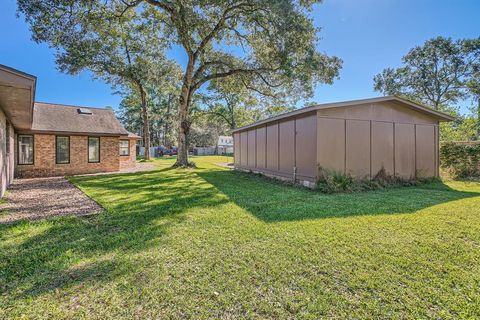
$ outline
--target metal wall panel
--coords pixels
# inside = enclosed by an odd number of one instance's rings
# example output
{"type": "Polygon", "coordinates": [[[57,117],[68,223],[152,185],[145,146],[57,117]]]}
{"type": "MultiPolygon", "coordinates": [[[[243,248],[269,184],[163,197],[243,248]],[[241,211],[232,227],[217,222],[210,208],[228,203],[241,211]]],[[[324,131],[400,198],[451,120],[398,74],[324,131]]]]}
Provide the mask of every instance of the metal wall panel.
{"type": "Polygon", "coordinates": [[[241,166],[246,167],[248,158],[247,159],[248,151],[248,132],[241,132],[240,141],[240,157],[241,161],[240,162],[241,166]]]}
{"type": "Polygon", "coordinates": [[[241,151],[240,138],[240,133],[234,133],[234,164],[236,165],[240,165],[240,155],[241,151]]]}
{"type": "Polygon", "coordinates": [[[395,174],[400,177],[408,179],[415,177],[415,128],[413,124],[395,123],[395,168],[395,174]]]}
{"type": "Polygon", "coordinates": [[[266,127],[259,127],[258,129],[257,127],[256,148],[256,162],[257,168],[264,169],[266,168],[266,127]]]}
{"type": "Polygon", "coordinates": [[[254,129],[248,131],[247,140],[248,138],[248,150],[247,163],[248,167],[255,168],[256,166],[256,130],[254,129]]]}
{"type": "Polygon", "coordinates": [[[346,120],[346,158],[345,156],[346,164],[346,172],[358,178],[364,178],[370,176],[370,121],[358,120],[346,120]]]}
{"type": "Polygon", "coordinates": [[[436,156],[435,127],[431,125],[416,125],[416,169],[417,177],[431,177],[436,175],[435,168],[436,161],[435,158],[436,156]]]}
{"type": "Polygon", "coordinates": [[[317,142],[316,144],[317,122],[316,114],[310,116],[296,119],[296,137],[295,164],[297,168],[297,175],[300,176],[315,178],[317,175],[316,156],[317,142]]]}
{"type": "Polygon", "coordinates": [[[393,123],[389,122],[382,122],[372,121],[371,135],[371,169],[372,177],[375,177],[382,168],[384,169],[387,175],[394,175],[394,142],[393,123]]]}
{"type": "Polygon", "coordinates": [[[273,121],[234,135],[235,151],[235,165],[286,178],[292,178],[295,166],[298,180],[316,181],[319,167],[327,170],[342,173],[349,173],[357,177],[375,177],[381,169],[385,169],[387,175],[396,175],[403,178],[413,178],[417,174],[421,176],[438,176],[438,120],[404,106],[389,102],[383,102],[319,110],[309,114],[295,115],[278,122],[273,121]]]}
{"type": "Polygon", "coordinates": [[[280,138],[279,149],[280,172],[293,175],[293,171],[295,166],[295,120],[288,120],[290,121],[279,122],[279,140],[280,138]]]}
{"type": "Polygon", "coordinates": [[[341,119],[336,119],[317,117],[317,160],[318,164],[322,169],[344,173],[345,171],[345,120],[341,119]]]}
{"type": "Polygon", "coordinates": [[[340,108],[322,109],[318,111],[319,116],[330,118],[355,119],[356,120],[370,120],[403,123],[432,124],[436,124],[438,122],[434,118],[395,102],[379,102],[375,103],[371,103],[362,105],[348,106],[340,108]]]}
{"type": "Polygon", "coordinates": [[[268,125],[266,130],[267,132],[267,143],[266,147],[267,153],[267,169],[274,171],[278,171],[278,141],[279,143],[278,136],[278,124],[274,124],[272,125],[268,125]]]}

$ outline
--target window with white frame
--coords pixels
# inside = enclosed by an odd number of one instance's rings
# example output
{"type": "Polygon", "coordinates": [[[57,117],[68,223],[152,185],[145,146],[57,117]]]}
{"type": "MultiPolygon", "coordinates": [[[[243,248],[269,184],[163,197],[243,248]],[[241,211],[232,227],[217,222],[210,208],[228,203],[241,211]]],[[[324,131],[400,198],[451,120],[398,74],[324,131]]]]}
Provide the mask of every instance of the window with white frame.
{"type": "Polygon", "coordinates": [[[32,135],[18,135],[18,164],[23,165],[29,164],[33,164],[34,162],[34,136],[32,135]]]}
{"type": "Polygon", "coordinates": [[[92,163],[96,163],[100,162],[100,138],[98,137],[88,137],[88,162],[92,163]]]}
{"type": "Polygon", "coordinates": [[[120,140],[119,143],[119,155],[122,156],[128,156],[129,154],[129,140],[120,140]]]}

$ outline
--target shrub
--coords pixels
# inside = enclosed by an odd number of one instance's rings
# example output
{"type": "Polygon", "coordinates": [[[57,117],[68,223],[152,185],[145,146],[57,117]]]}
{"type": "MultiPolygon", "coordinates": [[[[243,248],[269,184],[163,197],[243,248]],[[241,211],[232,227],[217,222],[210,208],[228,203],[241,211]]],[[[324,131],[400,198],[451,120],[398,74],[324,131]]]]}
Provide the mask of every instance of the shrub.
{"type": "Polygon", "coordinates": [[[332,172],[329,174],[323,174],[323,179],[317,183],[317,188],[321,191],[327,193],[333,193],[345,191],[350,191],[354,185],[354,180],[352,176],[347,174],[347,175],[342,174],[337,172],[332,172]]]}
{"type": "Polygon", "coordinates": [[[476,177],[480,175],[480,144],[475,144],[471,145],[452,142],[442,144],[440,151],[440,159],[441,167],[450,175],[454,178],[476,177]]]}
{"type": "Polygon", "coordinates": [[[351,174],[345,174],[333,171],[328,171],[320,168],[320,175],[321,179],[317,182],[317,189],[324,193],[355,192],[379,190],[391,187],[410,186],[415,186],[436,180],[436,178],[414,179],[403,179],[399,177],[392,176],[387,174],[383,167],[373,178],[367,178],[361,179],[353,177],[351,174]]]}

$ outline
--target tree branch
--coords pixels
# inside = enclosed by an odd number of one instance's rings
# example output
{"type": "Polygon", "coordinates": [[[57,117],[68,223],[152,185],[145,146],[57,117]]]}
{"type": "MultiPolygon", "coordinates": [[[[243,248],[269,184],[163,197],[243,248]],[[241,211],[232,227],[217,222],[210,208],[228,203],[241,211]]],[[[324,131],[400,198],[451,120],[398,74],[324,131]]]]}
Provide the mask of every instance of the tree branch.
{"type": "Polygon", "coordinates": [[[150,0],[140,0],[146,2],[149,4],[160,8],[163,9],[168,12],[172,15],[176,13],[176,12],[172,4],[173,3],[167,2],[169,1],[150,0]]]}
{"type": "Polygon", "coordinates": [[[204,77],[193,84],[192,89],[194,91],[198,89],[202,85],[206,82],[212,80],[219,78],[227,77],[232,75],[244,73],[249,74],[253,73],[260,77],[264,83],[268,86],[273,87],[277,87],[281,84],[272,84],[260,73],[263,71],[274,71],[277,69],[267,68],[246,69],[244,68],[235,68],[224,72],[220,72],[211,74],[204,77]]]}
{"type": "Polygon", "coordinates": [[[235,16],[233,15],[227,15],[231,12],[237,9],[241,8],[245,6],[251,6],[253,5],[243,2],[245,3],[239,3],[225,9],[221,17],[217,23],[215,25],[208,35],[203,38],[198,47],[194,53],[194,57],[196,58],[199,54],[211,40],[222,28],[227,20],[235,16]]]}
{"type": "Polygon", "coordinates": [[[125,12],[129,10],[131,8],[135,7],[144,0],[136,0],[132,2],[127,1],[125,0],[121,0],[121,1],[125,6],[125,8],[119,13],[121,14],[115,15],[118,18],[122,17],[125,12]]]}

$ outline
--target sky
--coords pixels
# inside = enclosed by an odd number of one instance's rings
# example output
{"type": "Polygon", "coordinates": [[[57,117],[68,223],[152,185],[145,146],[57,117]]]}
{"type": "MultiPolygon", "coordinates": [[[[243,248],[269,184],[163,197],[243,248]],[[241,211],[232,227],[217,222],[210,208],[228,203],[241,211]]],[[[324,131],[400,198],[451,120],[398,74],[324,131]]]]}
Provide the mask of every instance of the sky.
{"type": "MultiPolygon", "coordinates": [[[[333,85],[317,85],[314,97],[309,100],[319,103],[358,99],[380,96],[373,89],[373,77],[387,67],[399,67],[403,56],[414,46],[421,45],[428,39],[438,36],[457,38],[474,38],[480,36],[480,0],[324,0],[323,4],[316,5],[312,14],[316,26],[321,28],[318,49],[329,55],[335,55],[343,60],[343,66],[340,72],[340,79],[336,80],[333,85]]],[[[28,26],[22,17],[16,18],[16,0],[0,0],[0,63],[37,76],[36,101],[100,107],[110,106],[117,109],[122,97],[115,93],[109,85],[93,79],[87,71],[75,76],[63,74],[57,70],[54,59],[54,51],[45,44],[38,44],[32,41],[28,26]]],[[[176,48],[169,55],[181,58],[184,54],[176,48]]],[[[461,111],[465,113],[469,110],[463,103],[461,111]]]]}

